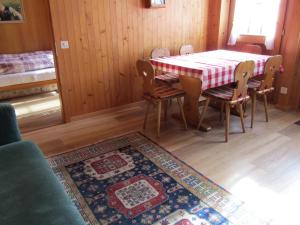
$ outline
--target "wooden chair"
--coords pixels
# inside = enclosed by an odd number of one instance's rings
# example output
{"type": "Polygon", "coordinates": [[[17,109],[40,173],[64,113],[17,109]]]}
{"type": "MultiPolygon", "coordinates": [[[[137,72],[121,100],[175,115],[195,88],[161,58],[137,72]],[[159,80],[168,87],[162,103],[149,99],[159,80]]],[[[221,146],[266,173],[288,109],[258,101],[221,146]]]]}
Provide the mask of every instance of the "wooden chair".
{"type": "Polygon", "coordinates": [[[179,51],[180,55],[186,55],[193,54],[194,52],[193,46],[191,45],[182,45],[179,51]]]}
{"type": "Polygon", "coordinates": [[[249,80],[248,85],[249,90],[252,102],[252,109],[251,128],[255,127],[254,126],[254,119],[256,108],[256,102],[257,96],[263,96],[266,120],[267,123],[269,120],[268,109],[267,94],[271,93],[274,89],[273,84],[276,73],[280,72],[280,67],[282,64],[282,57],[281,55],[277,55],[269,58],[266,63],[264,69],[263,79],[262,80],[252,79],[249,80]]]}
{"type": "Polygon", "coordinates": [[[136,65],[138,70],[139,76],[143,78],[143,95],[144,99],[148,102],[144,121],[144,129],[146,129],[147,120],[148,118],[149,108],[151,104],[159,106],[158,107],[157,133],[158,138],[160,135],[161,113],[162,106],[162,102],[166,103],[165,104],[165,116],[167,116],[167,111],[168,101],[171,99],[176,98],[184,124],[184,125],[187,130],[187,126],[186,119],[184,113],[182,104],[181,99],[185,94],[184,90],[180,90],[166,85],[162,86],[156,86],[154,79],[155,75],[155,71],[152,65],[149,61],[145,60],[138,60],[136,65]]]}
{"type": "MultiPolygon", "coordinates": [[[[243,132],[245,133],[244,116],[243,103],[249,99],[250,99],[247,89],[248,89],[248,85],[247,85],[249,78],[253,75],[255,64],[252,60],[239,63],[236,68],[234,73],[235,79],[235,84],[228,87],[228,85],[216,88],[206,90],[202,95],[208,98],[208,102],[212,99],[216,101],[221,102],[221,104],[225,106],[226,111],[225,134],[225,141],[228,142],[229,131],[230,121],[230,112],[232,107],[238,106],[239,110],[240,118],[243,132]]],[[[202,120],[199,121],[198,129],[200,128],[202,120]]]]}
{"type": "MultiPolygon", "coordinates": [[[[160,73],[159,70],[157,75],[156,73],[155,80],[161,83],[166,84],[170,86],[171,86],[174,84],[179,82],[179,78],[178,74],[173,73],[169,73],[161,72],[160,73]]],[[[170,53],[169,49],[165,48],[154,48],[151,54],[151,58],[153,59],[157,58],[170,57],[170,53]]]]}
{"type": "Polygon", "coordinates": [[[263,50],[261,46],[260,45],[252,44],[239,44],[237,47],[237,51],[245,52],[249,53],[258,54],[263,54],[263,50]]]}
{"type": "Polygon", "coordinates": [[[165,48],[154,48],[151,53],[151,57],[152,59],[165,57],[169,57],[171,56],[170,51],[169,49],[165,48]]]}

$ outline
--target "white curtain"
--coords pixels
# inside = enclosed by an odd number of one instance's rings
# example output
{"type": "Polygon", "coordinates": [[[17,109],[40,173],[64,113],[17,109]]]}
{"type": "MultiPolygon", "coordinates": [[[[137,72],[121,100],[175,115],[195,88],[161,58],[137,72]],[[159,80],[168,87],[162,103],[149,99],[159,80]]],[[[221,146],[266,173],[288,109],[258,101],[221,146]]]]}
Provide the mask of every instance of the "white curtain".
{"type": "Polygon", "coordinates": [[[236,0],[236,3],[232,30],[231,35],[228,42],[229,45],[235,45],[237,40],[240,35],[262,35],[266,37],[266,43],[265,41],[266,48],[270,50],[274,48],[274,44],[279,13],[279,9],[281,0],[236,0]]]}

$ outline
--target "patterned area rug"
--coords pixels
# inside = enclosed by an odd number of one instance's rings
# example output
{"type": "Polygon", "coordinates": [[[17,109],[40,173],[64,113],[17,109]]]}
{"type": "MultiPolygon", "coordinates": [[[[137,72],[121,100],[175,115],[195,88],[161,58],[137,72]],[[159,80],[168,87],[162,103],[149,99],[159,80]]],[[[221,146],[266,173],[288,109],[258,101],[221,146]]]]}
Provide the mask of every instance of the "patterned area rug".
{"type": "Polygon", "coordinates": [[[133,133],[85,147],[72,152],[54,157],[49,159],[50,164],[85,219],[88,225],[132,225],[147,225],[151,224],[158,225],[265,225],[269,224],[259,220],[248,211],[244,204],[225,190],[194,170],[140,133],[133,133]]]}

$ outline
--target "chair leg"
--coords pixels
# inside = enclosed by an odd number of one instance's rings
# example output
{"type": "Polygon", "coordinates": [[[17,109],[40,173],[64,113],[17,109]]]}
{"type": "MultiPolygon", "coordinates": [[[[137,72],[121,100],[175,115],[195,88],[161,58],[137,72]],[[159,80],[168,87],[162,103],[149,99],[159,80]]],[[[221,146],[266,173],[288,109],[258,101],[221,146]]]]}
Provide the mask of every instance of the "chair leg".
{"type": "Polygon", "coordinates": [[[253,92],[252,95],[252,99],[251,97],[252,103],[251,118],[251,128],[255,127],[254,126],[254,121],[256,109],[256,99],[257,95],[256,97],[256,92],[253,92]]]}
{"type": "Polygon", "coordinates": [[[188,129],[187,124],[186,118],[184,112],[182,102],[180,97],[176,99],[178,100],[177,101],[180,111],[184,124],[186,131],[188,129]]]}
{"type": "Polygon", "coordinates": [[[239,107],[239,111],[241,123],[243,132],[244,134],[246,132],[244,122],[244,114],[243,103],[238,103],[239,107]]]}
{"type": "Polygon", "coordinates": [[[222,101],[221,106],[220,117],[220,121],[223,122],[224,120],[224,113],[225,103],[223,102],[222,101]]]}
{"type": "Polygon", "coordinates": [[[268,107],[267,96],[268,95],[264,94],[264,104],[265,110],[266,122],[269,122],[268,107]]]}
{"type": "Polygon", "coordinates": [[[169,100],[166,100],[164,103],[164,120],[167,121],[168,115],[168,110],[169,100]]]}
{"type": "Polygon", "coordinates": [[[226,115],[225,130],[225,142],[228,142],[229,133],[230,121],[230,104],[228,103],[225,104],[226,111],[226,115]]]}
{"type": "Polygon", "coordinates": [[[160,137],[160,132],[161,118],[161,113],[162,105],[162,101],[159,101],[158,104],[158,110],[157,125],[157,137],[160,137]]]}
{"type": "Polygon", "coordinates": [[[146,128],[148,117],[150,107],[151,103],[149,102],[147,102],[147,105],[145,115],[143,128],[145,131],[146,128]]]}
{"type": "Polygon", "coordinates": [[[248,105],[248,102],[246,100],[243,104],[243,107],[244,115],[247,111],[248,106],[247,108],[248,105]]]}
{"type": "Polygon", "coordinates": [[[210,102],[210,100],[208,97],[205,103],[205,106],[204,106],[200,116],[199,121],[197,128],[197,130],[199,130],[201,126],[205,115],[210,102]]]}

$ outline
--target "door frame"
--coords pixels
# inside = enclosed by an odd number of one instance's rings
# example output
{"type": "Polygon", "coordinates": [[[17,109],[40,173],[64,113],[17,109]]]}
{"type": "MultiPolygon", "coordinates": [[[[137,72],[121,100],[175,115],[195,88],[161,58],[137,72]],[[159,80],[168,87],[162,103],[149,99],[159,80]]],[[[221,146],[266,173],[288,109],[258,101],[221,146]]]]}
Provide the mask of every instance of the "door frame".
{"type": "Polygon", "coordinates": [[[61,104],[62,123],[64,124],[65,123],[70,122],[66,113],[64,101],[62,94],[62,90],[61,83],[59,66],[58,59],[58,55],[57,48],[55,40],[53,23],[51,10],[50,1],[52,0],[48,0],[47,3],[48,7],[49,15],[51,30],[51,35],[52,49],[54,57],[54,62],[56,71],[57,83],[59,93],[59,97],[61,104]]]}

